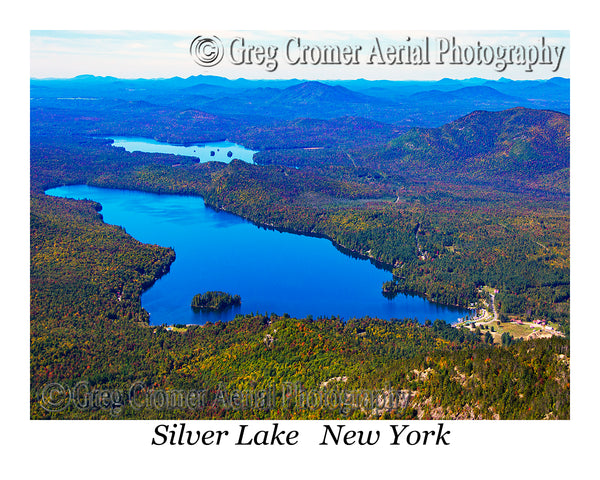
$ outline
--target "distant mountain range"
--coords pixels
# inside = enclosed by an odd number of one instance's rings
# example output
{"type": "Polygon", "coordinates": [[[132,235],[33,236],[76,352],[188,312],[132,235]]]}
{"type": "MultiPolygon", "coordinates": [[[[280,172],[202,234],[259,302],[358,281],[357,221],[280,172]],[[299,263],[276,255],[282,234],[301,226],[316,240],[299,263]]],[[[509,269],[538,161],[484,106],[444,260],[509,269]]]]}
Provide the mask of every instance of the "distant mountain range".
{"type": "MultiPolygon", "coordinates": [[[[348,80],[326,81],[228,79],[215,76],[174,77],[167,79],[123,79],[83,75],[70,79],[31,79],[30,86],[32,106],[48,106],[56,103],[57,99],[74,98],[97,98],[130,101],[142,101],[162,107],[177,109],[197,109],[211,114],[262,119],[292,120],[299,118],[329,119],[346,116],[360,117],[403,127],[422,126],[431,127],[440,126],[476,110],[500,111],[517,106],[570,113],[570,79],[556,78],[545,80],[519,81],[504,79],[493,81],[476,78],[463,80],[443,79],[437,82],[427,81],[348,80]]],[[[62,102],[61,107],[69,108],[62,102]]]]}
{"type": "Polygon", "coordinates": [[[422,102],[432,102],[436,103],[443,102],[462,102],[466,101],[483,102],[519,103],[522,99],[502,93],[495,89],[488,86],[470,86],[448,91],[434,90],[430,90],[413,94],[409,98],[415,101],[422,102]]]}

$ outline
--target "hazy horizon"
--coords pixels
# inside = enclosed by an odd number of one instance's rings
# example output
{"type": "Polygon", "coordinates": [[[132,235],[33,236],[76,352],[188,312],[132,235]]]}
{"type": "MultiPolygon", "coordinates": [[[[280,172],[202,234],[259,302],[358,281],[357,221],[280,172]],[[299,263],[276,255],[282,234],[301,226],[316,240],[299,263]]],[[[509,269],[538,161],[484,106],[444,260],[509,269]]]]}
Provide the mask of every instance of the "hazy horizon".
{"type": "Polygon", "coordinates": [[[518,80],[542,80],[554,77],[570,78],[570,33],[562,30],[529,30],[385,31],[377,32],[355,31],[138,31],[121,30],[107,31],[31,30],[30,35],[30,77],[36,79],[66,79],[82,75],[109,76],[125,79],[160,79],[201,75],[213,75],[231,79],[289,80],[294,79],[319,80],[347,80],[351,79],[409,81],[436,81],[444,78],[461,79],[480,78],[488,80],[507,78],[518,80]],[[202,66],[190,55],[193,42],[199,36],[220,38],[223,58],[210,66],[202,66]],[[324,49],[328,47],[347,49],[355,52],[352,62],[338,64],[312,61],[304,48],[324,49]],[[513,60],[500,71],[496,63],[503,63],[501,50],[510,47],[523,47],[521,60],[527,63],[533,54],[540,60],[531,67],[513,60]],[[440,46],[443,39],[454,39],[463,52],[459,63],[449,53],[442,58],[440,46]],[[470,64],[463,50],[479,45],[478,62],[473,59],[470,64]],[[554,64],[542,62],[542,38],[550,48],[546,52],[548,58],[558,61],[554,64]],[[267,51],[262,60],[253,53],[262,47],[272,49],[272,59],[267,51]],[[563,48],[560,58],[553,49],[563,48]],[[397,53],[388,58],[388,48],[397,53]],[[376,43],[381,55],[374,55],[376,43]],[[487,47],[488,61],[483,59],[487,47]]]}
{"type": "Polygon", "coordinates": [[[313,81],[364,81],[375,82],[379,81],[394,82],[440,82],[445,80],[456,81],[470,81],[474,80],[495,81],[546,81],[559,78],[561,79],[570,80],[570,76],[557,75],[552,77],[544,78],[516,79],[505,77],[501,77],[496,79],[476,76],[459,78],[455,77],[444,77],[436,79],[390,79],[386,78],[374,79],[369,79],[361,77],[353,78],[318,78],[312,79],[296,77],[286,78],[256,78],[238,77],[232,78],[224,75],[208,74],[198,74],[186,76],[175,75],[168,77],[123,77],[111,75],[97,75],[86,73],[82,73],[74,76],[56,77],[35,77],[31,76],[29,80],[72,80],[81,77],[90,77],[106,79],[112,78],[120,80],[169,80],[178,78],[185,80],[197,77],[209,77],[220,78],[232,81],[240,80],[257,81],[304,81],[308,82],[313,81]]]}

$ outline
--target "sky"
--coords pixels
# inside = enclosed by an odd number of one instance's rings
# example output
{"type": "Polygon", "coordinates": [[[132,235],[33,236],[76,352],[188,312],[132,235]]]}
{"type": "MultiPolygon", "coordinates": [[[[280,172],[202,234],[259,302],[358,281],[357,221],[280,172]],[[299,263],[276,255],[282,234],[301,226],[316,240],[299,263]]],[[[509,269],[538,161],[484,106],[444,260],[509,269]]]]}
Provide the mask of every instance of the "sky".
{"type": "Polygon", "coordinates": [[[30,30],[30,75],[34,78],[68,78],[84,74],[125,78],[151,78],[188,77],[192,75],[216,75],[231,78],[256,78],[349,79],[356,78],[402,80],[438,80],[442,78],[488,78],[537,79],[557,76],[570,77],[570,32],[563,30],[457,30],[453,31],[425,30],[370,31],[362,30],[288,30],[284,31],[236,30],[159,31],[143,30],[30,30]],[[214,66],[200,66],[189,53],[192,42],[198,36],[204,38],[217,36],[222,43],[223,59],[214,66]],[[551,65],[519,65],[519,57],[514,57],[514,64],[502,68],[500,46],[520,48],[533,60],[541,55],[542,37],[549,47],[551,65]],[[323,60],[326,47],[346,48],[350,52],[347,57],[350,64],[328,65],[323,60]],[[477,58],[469,61],[469,53],[475,51],[478,43],[486,49],[481,64],[477,65],[477,58]],[[455,43],[455,57],[443,52],[453,39],[455,43]],[[255,53],[264,48],[263,56],[255,53]],[[404,48],[401,58],[398,53],[404,48]],[[407,55],[409,47],[413,50],[407,55]]]}

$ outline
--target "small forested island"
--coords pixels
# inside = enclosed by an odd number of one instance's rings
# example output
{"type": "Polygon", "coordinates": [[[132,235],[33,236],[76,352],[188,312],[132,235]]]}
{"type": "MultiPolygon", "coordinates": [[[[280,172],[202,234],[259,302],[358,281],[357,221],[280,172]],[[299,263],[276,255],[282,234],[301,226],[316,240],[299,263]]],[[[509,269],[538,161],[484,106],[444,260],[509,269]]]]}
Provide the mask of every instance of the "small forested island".
{"type": "Polygon", "coordinates": [[[219,291],[208,291],[204,293],[195,295],[192,300],[192,304],[191,305],[193,309],[221,311],[236,305],[241,305],[241,297],[238,295],[232,295],[228,293],[219,291]]]}

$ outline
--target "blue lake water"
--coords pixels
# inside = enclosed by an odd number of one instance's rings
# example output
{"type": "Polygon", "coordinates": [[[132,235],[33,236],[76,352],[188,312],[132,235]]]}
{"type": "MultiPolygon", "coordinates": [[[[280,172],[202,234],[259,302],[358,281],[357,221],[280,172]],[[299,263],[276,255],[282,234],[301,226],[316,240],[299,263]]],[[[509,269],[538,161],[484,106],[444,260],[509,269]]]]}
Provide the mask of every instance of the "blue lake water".
{"type": "Polygon", "coordinates": [[[249,163],[253,163],[253,156],[256,152],[237,144],[225,141],[194,145],[181,145],[159,142],[152,139],[139,137],[110,137],[115,147],[123,147],[126,151],[131,152],[137,151],[151,153],[161,153],[188,156],[198,158],[201,163],[212,161],[217,161],[227,163],[234,159],[238,159],[249,163]]]}
{"type": "Polygon", "coordinates": [[[468,314],[468,310],[445,307],[415,296],[398,295],[392,301],[381,294],[382,283],[392,278],[391,273],[378,268],[368,260],[353,258],[337,250],[329,240],[264,229],[234,215],[208,208],[200,197],[155,194],[133,191],[106,189],[79,185],[55,188],[47,191],[49,195],[98,201],[102,206],[102,214],[106,223],[119,225],[141,242],[174,248],[177,257],[169,273],[157,281],[142,297],[142,305],[150,314],[151,324],[202,324],[207,321],[230,320],[238,313],[287,313],[294,317],[340,315],[344,320],[367,316],[385,319],[398,318],[416,318],[420,321],[442,319],[450,323],[468,314]],[[194,312],[190,307],[193,295],[209,290],[218,290],[241,295],[242,305],[223,312],[194,312]]]}

